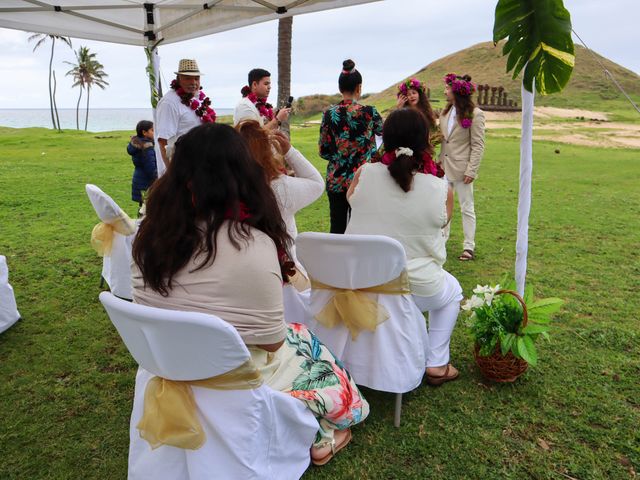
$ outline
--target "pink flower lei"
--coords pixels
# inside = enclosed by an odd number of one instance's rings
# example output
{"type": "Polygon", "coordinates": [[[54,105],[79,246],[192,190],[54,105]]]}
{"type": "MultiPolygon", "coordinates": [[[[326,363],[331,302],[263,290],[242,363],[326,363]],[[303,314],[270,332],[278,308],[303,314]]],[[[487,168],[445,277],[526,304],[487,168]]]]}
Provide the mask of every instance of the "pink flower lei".
{"type": "Polygon", "coordinates": [[[175,90],[176,94],[181,98],[181,103],[193,110],[200,119],[202,123],[214,123],[217,116],[215,111],[210,107],[211,101],[209,97],[205,95],[201,86],[197,97],[193,94],[186,92],[183,88],[179,86],[178,82],[175,79],[171,82],[170,87],[175,90]]]}
{"type": "Polygon", "coordinates": [[[260,115],[270,121],[274,118],[273,106],[269,103],[268,103],[266,98],[260,98],[254,93],[252,93],[249,87],[245,85],[241,90],[243,97],[248,98],[256,107],[260,115]]]}
{"type": "Polygon", "coordinates": [[[398,91],[397,96],[403,95],[407,95],[409,89],[413,89],[419,91],[425,92],[425,85],[416,78],[412,78],[398,85],[398,91]]]}
{"type": "MultiPolygon", "coordinates": [[[[451,90],[455,93],[461,96],[469,96],[477,90],[476,85],[473,83],[464,79],[453,73],[449,73],[444,78],[444,82],[451,87],[451,90]]],[[[470,117],[464,117],[460,119],[460,123],[461,127],[466,129],[471,127],[472,123],[472,113],[470,117]]]]}
{"type": "MultiPolygon", "coordinates": [[[[423,163],[423,167],[421,173],[434,175],[435,176],[441,178],[444,176],[444,172],[440,166],[434,162],[433,158],[428,152],[424,152],[422,156],[423,163]]],[[[383,154],[380,161],[385,165],[390,166],[397,158],[395,151],[390,151],[383,154]]]]}

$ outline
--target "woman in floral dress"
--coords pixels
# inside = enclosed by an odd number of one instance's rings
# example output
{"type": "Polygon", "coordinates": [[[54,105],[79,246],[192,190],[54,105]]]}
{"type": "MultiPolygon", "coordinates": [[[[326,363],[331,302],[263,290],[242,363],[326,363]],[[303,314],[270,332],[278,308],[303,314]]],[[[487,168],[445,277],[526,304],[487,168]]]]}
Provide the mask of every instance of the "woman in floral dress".
{"type": "Polygon", "coordinates": [[[375,107],[362,105],[358,103],[362,90],[362,76],[355,68],[355,63],[351,60],[345,60],[338,80],[339,88],[343,98],[341,102],[328,108],[324,113],[320,129],[319,148],[319,155],[327,161],[326,186],[330,210],[331,233],[344,233],[347,225],[350,207],[345,196],[356,170],[363,164],[369,162],[376,151],[376,137],[382,134],[382,119],[375,107]]]}
{"type": "Polygon", "coordinates": [[[220,124],[204,124],[191,130],[177,141],[173,158],[166,173],[154,185],[148,199],[146,215],[141,224],[133,246],[134,269],[133,274],[134,302],[161,308],[214,314],[234,326],[247,346],[253,361],[267,385],[302,400],[318,419],[319,430],[311,452],[312,462],[323,465],[352,438],[349,427],[367,418],[369,408],[349,374],[327,348],[303,325],[284,323],[282,284],[290,270],[287,251],[291,241],[280,213],[276,199],[262,169],[254,159],[239,133],[229,126],[220,124]]]}

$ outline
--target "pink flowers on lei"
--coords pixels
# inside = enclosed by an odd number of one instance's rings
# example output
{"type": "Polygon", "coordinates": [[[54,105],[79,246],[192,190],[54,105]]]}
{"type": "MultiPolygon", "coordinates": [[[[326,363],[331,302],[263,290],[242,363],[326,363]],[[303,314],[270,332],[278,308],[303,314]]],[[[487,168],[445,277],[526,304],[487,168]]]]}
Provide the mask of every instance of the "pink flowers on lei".
{"type": "MultiPolygon", "coordinates": [[[[423,163],[423,167],[420,173],[429,174],[433,175],[440,178],[444,177],[444,172],[440,166],[436,163],[428,152],[424,152],[422,156],[423,163]]],[[[392,164],[396,160],[399,155],[397,155],[395,150],[390,152],[385,152],[381,159],[381,163],[388,166],[392,164]]]]}
{"type": "Polygon", "coordinates": [[[209,97],[201,90],[198,93],[197,97],[191,93],[187,93],[182,87],[180,87],[177,81],[173,80],[170,85],[171,87],[181,99],[181,103],[193,110],[200,119],[202,123],[215,123],[217,115],[215,111],[210,107],[211,101],[209,97]]]}

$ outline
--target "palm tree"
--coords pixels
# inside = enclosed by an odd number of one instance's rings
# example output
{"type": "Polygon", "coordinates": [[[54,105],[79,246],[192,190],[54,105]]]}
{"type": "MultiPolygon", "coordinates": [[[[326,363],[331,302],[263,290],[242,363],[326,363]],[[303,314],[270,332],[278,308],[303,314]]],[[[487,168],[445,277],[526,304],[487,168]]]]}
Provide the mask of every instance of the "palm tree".
{"type": "MultiPolygon", "coordinates": [[[[292,25],[293,17],[280,18],[278,24],[278,89],[277,106],[280,107],[287,103],[291,88],[291,60],[292,38],[292,25]]],[[[285,122],[281,128],[289,136],[289,122],[285,122]]]]}
{"type": "Polygon", "coordinates": [[[33,51],[44,45],[47,39],[51,39],[51,50],[49,66],[49,93],[51,117],[52,118],[53,128],[60,130],[60,124],[56,106],[55,105],[55,92],[52,92],[52,65],[56,40],[59,40],[66,44],[72,49],[72,46],[70,38],[62,36],[39,33],[34,33],[28,37],[28,42],[37,41],[33,49],[33,51]],[[53,116],[55,111],[55,117],[53,116]]]}
{"type": "Polygon", "coordinates": [[[87,98],[84,130],[87,131],[89,107],[90,90],[93,85],[97,86],[104,90],[108,83],[104,78],[109,76],[104,72],[102,64],[95,59],[97,53],[90,53],[88,47],[81,46],[79,50],[75,52],[77,63],[65,62],[73,67],[65,74],[73,77],[74,81],[73,87],[80,87],[80,91],[76,109],[76,123],[78,131],[79,129],[79,106],[83,91],[86,87],[87,91],[87,98]]]}

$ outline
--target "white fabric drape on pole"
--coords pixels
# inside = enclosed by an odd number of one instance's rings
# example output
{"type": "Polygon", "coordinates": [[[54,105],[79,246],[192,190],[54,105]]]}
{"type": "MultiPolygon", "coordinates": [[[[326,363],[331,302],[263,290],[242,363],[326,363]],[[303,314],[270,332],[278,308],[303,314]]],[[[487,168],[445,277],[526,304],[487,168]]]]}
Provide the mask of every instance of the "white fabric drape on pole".
{"type": "Polygon", "coordinates": [[[517,223],[516,257],[515,270],[515,279],[518,292],[523,296],[526,280],[528,245],[528,224],[531,202],[532,163],[533,165],[532,150],[533,124],[535,81],[532,85],[532,92],[527,91],[523,83],[521,87],[522,112],[519,189],[517,223]]]}

